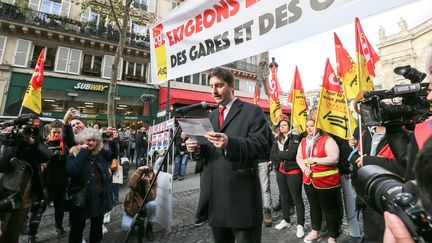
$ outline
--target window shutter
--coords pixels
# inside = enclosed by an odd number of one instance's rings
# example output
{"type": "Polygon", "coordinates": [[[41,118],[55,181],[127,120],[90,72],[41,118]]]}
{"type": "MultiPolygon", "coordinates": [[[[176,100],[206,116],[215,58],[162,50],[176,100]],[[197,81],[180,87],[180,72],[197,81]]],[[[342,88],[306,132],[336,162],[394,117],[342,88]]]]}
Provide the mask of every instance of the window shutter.
{"type": "Polygon", "coordinates": [[[58,72],[67,72],[67,68],[69,55],[70,49],[65,47],[58,47],[57,54],[56,53],[55,71],[58,72]]]}
{"type": "Polygon", "coordinates": [[[14,55],[13,65],[15,66],[22,67],[26,67],[28,62],[28,55],[31,45],[32,42],[27,40],[18,39],[16,46],[15,57],[14,55]]]}
{"type": "Polygon", "coordinates": [[[110,79],[111,76],[112,66],[114,60],[114,56],[108,55],[104,55],[104,58],[102,66],[103,66],[102,71],[102,78],[109,79],[110,79]]]}
{"type": "Polygon", "coordinates": [[[1,64],[3,59],[5,47],[7,42],[7,37],[5,36],[0,36],[0,64],[1,64]]]}
{"type": "Polygon", "coordinates": [[[29,0],[29,8],[36,11],[39,11],[40,5],[40,0],[29,0]]]}
{"type": "Polygon", "coordinates": [[[79,74],[81,63],[81,61],[82,51],[77,49],[71,49],[70,51],[69,66],[68,73],[75,74],[79,74]]]}
{"type": "Polygon", "coordinates": [[[148,8],[148,12],[150,12],[155,13],[156,11],[156,0],[147,0],[148,8]]]}
{"type": "Polygon", "coordinates": [[[60,11],[60,15],[62,16],[69,17],[70,10],[71,6],[71,0],[63,0],[61,6],[60,11]]]}
{"type": "Polygon", "coordinates": [[[84,9],[84,13],[83,11],[81,15],[80,21],[84,22],[88,22],[90,19],[91,10],[89,6],[85,11],[84,9]]]}

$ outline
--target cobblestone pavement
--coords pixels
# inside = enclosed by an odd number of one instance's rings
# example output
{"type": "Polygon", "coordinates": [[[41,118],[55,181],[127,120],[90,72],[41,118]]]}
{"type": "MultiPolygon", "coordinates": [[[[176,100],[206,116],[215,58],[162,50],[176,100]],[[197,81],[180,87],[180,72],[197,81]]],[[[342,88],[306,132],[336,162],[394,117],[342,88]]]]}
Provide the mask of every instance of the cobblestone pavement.
{"type": "MultiPolygon", "coordinates": [[[[160,227],[155,226],[156,238],[155,243],[163,242],[184,243],[194,242],[199,243],[213,242],[211,230],[207,223],[200,227],[194,227],[195,216],[195,211],[199,195],[199,175],[195,175],[190,172],[195,165],[191,162],[188,166],[188,174],[183,181],[175,181],[173,187],[173,224],[170,233],[160,227]]],[[[281,218],[281,212],[273,212],[273,227],[263,227],[262,238],[262,243],[303,242],[303,239],[297,239],[295,235],[295,226],[279,231],[274,228],[281,218]]],[[[65,227],[67,231],[65,235],[59,236],[56,234],[54,226],[53,208],[49,207],[43,216],[38,235],[38,242],[51,243],[64,242],[68,242],[68,227],[65,227]]],[[[121,230],[121,219],[123,211],[123,206],[121,204],[114,207],[111,213],[111,222],[106,225],[108,232],[104,236],[102,242],[106,242],[113,243],[122,242],[125,236],[125,232],[121,230]]],[[[272,198],[276,199],[278,192],[274,173],[271,173],[271,180],[272,198]]],[[[305,232],[310,231],[309,206],[305,198],[306,215],[305,232]]],[[[342,227],[343,232],[338,239],[339,242],[350,242],[346,233],[346,221],[342,227]]],[[[123,186],[120,191],[120,198],[124,198],[124,195],[127,191],[127,187],[123,186]]],[[[129,242],[137,242],[137,235],[133,234],[129,242]]],[[[27,242],[27,237],[21,234],[20,243],[27,242]]],[[[328,242],[324,233],[318,242],[328,242]]],[[[88,225],[83,238],[88,239],[88,225]]],[[[67,225],[68,219],[67,214],[64,221],[64,225],[67,225]]],[[[292,216],[290,221],[295,222],[295,216],[292,216]]]]}

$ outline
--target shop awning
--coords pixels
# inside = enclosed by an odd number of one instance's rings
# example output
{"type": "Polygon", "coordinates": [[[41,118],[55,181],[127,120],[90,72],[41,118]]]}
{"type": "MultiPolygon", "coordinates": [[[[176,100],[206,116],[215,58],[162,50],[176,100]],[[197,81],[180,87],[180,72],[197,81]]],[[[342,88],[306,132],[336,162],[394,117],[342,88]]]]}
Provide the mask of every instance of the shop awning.
{"type": "MultiPolygon", "coordinates": [[[[210,103],[214,103],[214,99],[212,98],[210,93],[204,92],[195,91],[179,89],[170,88],[170,105],[177,104],[181,104],[188,105],[198,103],[204,101],[210,103]]],[[[168,88],[164,87],[160,87],[159,94],[159,108],[160,110],[166,107],[167,100],[167,96],[168,88]]],[[[269,112],[269,101],[265,100],[260,100],[259,105],[263,110],[265,112],[269,112]]],[[[239,98],[243,101],[250,103],[253,103],[253,98],[243,97],[236,97],[239,98]]],[[[283,113],[290,113],[291,109],[286,106],[282,106],[283,113]]]]}

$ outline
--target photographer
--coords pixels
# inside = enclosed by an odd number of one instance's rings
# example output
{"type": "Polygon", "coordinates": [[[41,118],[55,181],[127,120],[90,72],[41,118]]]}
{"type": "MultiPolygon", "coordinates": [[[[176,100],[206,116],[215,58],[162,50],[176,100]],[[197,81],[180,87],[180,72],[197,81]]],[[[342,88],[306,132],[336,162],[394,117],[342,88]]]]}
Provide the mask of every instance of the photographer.
{"type": "Polygon", "coordinates": [[[147,222],[146,232],[147,240],[151,241],[155,240],[154,239],[153,227],[152,227],[156,213],[157,205],[155,201],[157,188],[157,180],[150,190],[150,193],[146,202],[143,201],[146,194],[155,175],[153,169],[147,166],[141,166],[136,170],[130,178],[128,185],[130,187],[130,191],[125,196],[124,206],[126,214],[132,217],[136,214],[143,203],[146,203],[145,210],[147,219],[148,223],[147,222]]]}
{"type": "MultiPolygon", "coordinates": [[[[24,114],[15,119],[12,126],[4,128],[1,133],[2,139],[2,146],[8,146],[11,144],[15,147],[10,150],[2,148],[1,160],[10,159],[7,161],[2,161],[2,163],[8,163],[13,158],[23,161],[26,168],[25,171],[29,172],[31,180],[27,185],[21,184],[21,188],[25,187],[25,189],[19,192],[14,199],[17,204],[11,203],[11,208],[3,209],[8,212],[2,215],[2,220],[0,242],[5,243],[18,242],[20,229],[31,205],[31,196],[38,194],[42,190],[40,178],[36,175],[40,174],[40,165],[50,160],[53,154],[44,146],[40,143],[41,139],[39,132],[40,119],[34,114],[24,114]],[[7,145],[4,137],[13,138],[12,143],[7,145]],[[9,154],[5,155],[6,151],[12,152],[15,148],[15,154],[9,154]]],[[[19,165],[12,165],[12,171],[4,174],[13,173],[18,169],[19,165]]],[[[21,178],[21,183],[26,183],[25,178],[21,178]]]]}
{"type": "Polygon", "coordinates": [[[62,138],[62,128],[63,124],[60,120],[55,120],[49,125],[50,129],[47,136],[45,144],[53,154],[52,158],[49,162],[49,167],[46,163],[41,165],[41,183],[44,189],[40,190],[39,194],[34,196],[31,209],[31,214],[29,224],[29,236],[30,242],[36,242],[36,236],[38,232],[38,229],[42,216],[46,209],[47,204],[51,201],[54,203],[54,213],[56,232],[60,235],[65,233],[62,222],[63,222],[65,207],[65,196],[67,184],[67,176],[65,168],[66,166],[66,158],[64,146],[62,138]],[[48,197],[46,194],[46,188],[48,191],[48,197]]]}
{"type": "Polygon", "coordinates": [[[54,212],[55,224],[56,230],[58,234],[63,234],[65,233],[62,222],[63,222],[65,207],[65,196],[67,184],[66,161],[67,156],[67,152],[64,145],[62,137],[62,128],[63,124],[60,120],[56,120],[51,123],[51,130],[47,139],[46,144],[49,150],[53,152],[54,155],[48,167],[48,173],[49,177],[48,190],[50,201],[53,201],[54,205],[54,212]]]}

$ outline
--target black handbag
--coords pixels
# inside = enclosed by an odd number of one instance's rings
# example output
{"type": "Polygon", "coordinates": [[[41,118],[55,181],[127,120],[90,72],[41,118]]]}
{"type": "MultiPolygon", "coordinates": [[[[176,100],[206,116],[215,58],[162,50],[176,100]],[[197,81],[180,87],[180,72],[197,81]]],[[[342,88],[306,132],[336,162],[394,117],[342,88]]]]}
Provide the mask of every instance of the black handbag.
{"type": "Polygon", "coordinates": [[[69,206],[69,208],[74,207],[79,208],[83,208],[85,207],[86,197],[88,184],[87,182],[84,186],[78,189],[75,189],[71,188],[69,193],[68,194],[67,199],[67,203],[69,206]]]}
{"type": "Polygon", "coordinates": [[[30,182],[32,177],[32,171],[30,166],[24,161],[14,158],[12,158],[10,162],[13,166],[12,171],[5,173],[0,173],[0,212],[8,211],[12,209],[16,209],[21,207],[22,202],[24,193],[30,182]]]}

